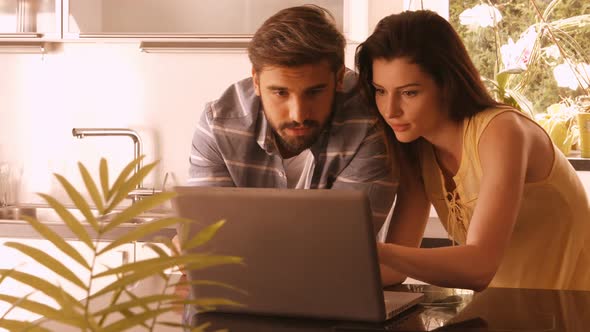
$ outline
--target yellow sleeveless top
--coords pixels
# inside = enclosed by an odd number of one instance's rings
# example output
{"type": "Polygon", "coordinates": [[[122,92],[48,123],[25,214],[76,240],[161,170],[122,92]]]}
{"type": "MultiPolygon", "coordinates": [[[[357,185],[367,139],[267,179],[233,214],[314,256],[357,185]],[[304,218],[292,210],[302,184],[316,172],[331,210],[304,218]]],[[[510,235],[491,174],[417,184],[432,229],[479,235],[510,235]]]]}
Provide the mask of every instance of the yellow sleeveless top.
{"type": "MultiPolygon", "coordinates": [[[[490,287],[562,289],[590,290],[590,205],[583,186],[575,171],[565,156],[554,146],[554,162],[548,177],[542,181],[525,184],[521,206],[508,248],[490,287]]],[[[482,172],[477,146],[482,133],[493,118],[504,112],[514,112],[528,119],[523,114],[511,109],[500,108],[486,110],[464,120],[463,128],[464,136],[462,156],[458,172],[453,178],[457,188],[452,192],[447,192],[444,186],[443,174],[436,159],[432,145],[425,141],[420,142],[419,149],[421,169],[427,194],[450,237],[459,244],[464,244],[472,217],[479,195],[482,172]]],[[[512,188],[498,188],[499,194],[512,188]]]]}

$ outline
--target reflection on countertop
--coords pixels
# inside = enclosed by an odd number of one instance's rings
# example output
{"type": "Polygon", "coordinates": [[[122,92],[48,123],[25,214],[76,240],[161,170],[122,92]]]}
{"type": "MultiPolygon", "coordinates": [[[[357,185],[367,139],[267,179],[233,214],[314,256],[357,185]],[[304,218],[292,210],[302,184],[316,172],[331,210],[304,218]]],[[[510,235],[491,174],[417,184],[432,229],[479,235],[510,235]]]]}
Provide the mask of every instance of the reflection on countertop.
{"type": "Polygon", "coordinates": [[[567,291],[499,288],[490,288],[482,292],[473,294],[471,291],[447,289],[428,285],[400,285],[387,290],[404,291],[419,291],[427,294],[424,303],[383,324],[330,321],[217,313],[197,314],[193,324],[210,323],[212,329],[228,329],[233,332],[250,331],[303,332],[336,331],[487,331],[587,331],[590,324],[590,292],[582,291],[567,291]]]}

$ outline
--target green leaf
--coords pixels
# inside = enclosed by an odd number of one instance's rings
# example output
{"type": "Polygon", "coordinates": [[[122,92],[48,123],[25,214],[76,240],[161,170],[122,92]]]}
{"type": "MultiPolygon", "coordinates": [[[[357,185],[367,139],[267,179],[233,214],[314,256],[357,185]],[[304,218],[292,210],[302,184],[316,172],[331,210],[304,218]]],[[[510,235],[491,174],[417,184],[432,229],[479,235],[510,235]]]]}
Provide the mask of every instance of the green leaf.
{"type": "Polygon", "coordinates": [[[128,264],[102,272],[94,277],[97,278],[115,274],[121,274],[125,276],[120,279],[115,281],[92,295],[91,298],[95,298],[106,293],[131,284],[152,275],[157,274],[166,269],[180,265],[190,265],[191,268],[196,269],[219,265],[232,264],[238,264],[242,262],[242,258],[230,256],[218,256],[210,255],[192,254],[190,255],[163,257],[154,258],[128,264]]]}
{"type": "Polygon", "coordinates": [[[116,268],[105,271],[96,275],[97,278],[110,275],[142,272],[147,269],[161,269],[163,270],[176,265],[183,264],[190,264],[196,268],[202,268],[212,266],[228,264],[241,264],[243,260],[239,257],[232,256],[205,254],[187,254],[180,256],[173,256],[152,258],[135,262],[120,266],[116,268]]]}
{"type": "Polygon", "coordinates": [[[119,186],[117,191],[113,193],[112,201],[105,211],[109,212],[121,203],[122,200],[128,197],[130,192],[140,184],[143,180],[153,169],[158,164],[155,162],[145,166],[140,169],[137,173],[130,177],[130,179],[119,186]]]}
{"type": "Polygon", "coordinates": [[[63,308],[72,305],[82,308],[82,305],[73,297],[67,293],[64,292],[63,289],[41,278],[34,275],[14,270],[0,269],[0,275],[7,275],[11,278],[24,284],[28,285],[35,290],[42,292],[56,301],[63,308]]]}
{"type": "Polygon", "coordinates": [[[115,332],[123,331],[142,323],[148,320],[170,311],[169,307],[164,309],[160,309],[141,313],[133,316],[129,318],[126,317],[109,325],[104,327],[104,331],[115,332]]]}
{"type": "Polygon", "coordinates": [[[524,72],[525,71],[521,68],[512,68],[500,72],[496,75],[496,79],[497,85],[500,89],[501,90],[505,90],[507,82],[510,76],[511,75],[520,74],[524,72]]]}
{"type": "Polygon", "coordinates": [[[69,244],[60,236],[54,232],[48,227],[43,224],[36,219],[28,216],[22,216],[22,218],[28,222],[35,230],[47,240],[85,268],[91,271],[91,268],[86,260],[82,257],[78,251],[69,244]]]}
{"type": "Polygon", "coordinates": [[[119,237],[97,253],[100,255],[121,245],[146,238],[151,234],[153,234],[163,229],[179,223],[190,222],[189,219],[178,218],[175,217],[165,218],[145,223],[138,226],[133,230],[119,237]]]}
{"type": "Polygon", "coordinates": [[[105,234],[116,227],[126,222],[128,222],[134,218],[147,211],[164,203],[169,200],[178,194],[174,192],[162,192],[138,201],[133,204],[124,210],[114,216],[101,230],[101,234],[105,234]]]}
{"type": "MultiPolygon", "coordinates": [[[[129,175],[141,161],[145,156],[143,155],[136,159],[135,159],[128,164],[121,172],[112,187],[107,196],[106,201],[108,201],[112,198],[114,194],[120,190],[120,188],[125,181],[129,175]]],[[[109,212],[104,212],[107,213],[109,212]]]]}
{"type": "Polygon", "coordinates": [[[161,247],[154,243],[149,243],[149,242],[142,245],[145,247],[147,247],[154,251],[159,257],[170,257],[170,255],[164,251],[161,247]]]}
{"type": "Polygon", "coordinates": [[[18,300],[18,302],[14,303],[12,303],[9,309],[5,311],[1,318],[0,319],[1,320],[5,319],[8,315],[11,312],[16,308],[18,308],[17,304],[27,299],[31,296],[36,293],[36,290],[25,295],[18,300]]]}
{"type": "Polygon", "coordinates": [[[6,272],[0,273],[0,285],[7,277],[11,277],[9,276],[16,271],[18,271],[14,268],[12,269],[4,269],[2,270],[6,272]]]}
{"type": "MultiPolygon", "coordinates": [[[[121,289],[117,289],[113,294],[110,301],[110,306],[114,305],[119,299],[125,288],[119,288],[121,289]]],[[[108,315],[104,315],[104,316],[100,318],[99,323],[100,326],[102,326],[108,315]]],[[[123,312],[121,313],[127,317],[125,312],[123,312]]]]}
{"type": "Polygon", "coordinates": [[[100,214],[103,214],[104,208],[102,198],[99,192],[97,187],[85,166],[80,162],[78,162],[78,166],[82,177],[87,189],[87,190],[91,197],[96,207],[100,214]]]}
{"type": "Polygon", "coordinates": [[[152,303],[161,303],[179,300],[179,298],[177,295],[167,294],[159,294],[157,295],[153,295],[137,298],[121,303],[116,304],[94,313],[95,316],[106,315],[124,310],[128,310],[132,309],[136,307],[145,307],[152,303]]]}
{"type": "MultiPolygon", "coordinates": [[[[167,237],[163,236],[158,236],[154,237],[153,242],[158,243],[162,243],[166,245],[171,251],[173,255],[180,256],[181,254],[178,249],[177,247],[171,239],[167,237]]],[[[181,226],[183,225],[187,225],[185,224],[181,224],[181,226]]]]}
{"type": "Polygon", "coordinates": [[[534,119],[533,110],[533,106],[531,102],[523,95],[517,91],[516,90],[507,89],[506,94],[513,98],[523,112],[524,112],[532,119],[534,119]]]}
{"type": "Polygon", "coordinates": [[[21,252],[30,257],[36,261],[40,264],[48,268],[55,273],[60,276],[78,286],[82,289],[87,291],[88,289],[87,285],[78,278],[72,271],[62,264],[62,263],[43,251],[25,244],[14,242],[6,242],[5,246],[13,248],[21,252]]]}
{"type": "Polygon", "coordinates": [[[37,323],[25,321],[21,321],[6,319],[0,319],[0,327],[9,331],[16,331],[39,332],[50,332],[52,331],[36,325],[37,323]]]}
{"type": "Polygon", "coordinates": [[[74,204],[80,211],[84,216],[89,224],[96,230],[98,230],[98,224],[94,216],[91,211],[90,207],[81,195],[64,177],[56,173],[55,176],[62,185],[68,194],[70,198],[74,204]]]}
{"type": "Polygon", "coordinates": [[[200,231],[192,238],[185,244],[181,244],[183,250],[186,251],[194,248],[204,244],[210,240],[225,223],[225,220],[221,220],[207,226],[200,231]]]}
{"type": "MultiPolygon", "coordinates": [[[[161,247],[154,243],[147,243],[143,245],[146,246],[153,250],[159,257],[164,258],[170,257],[170,255],[164,251],[161,247]]],[[[168,278],[167,277],[165,272],[163,271],[158,274],[164,279],[168,278]]]]}
{"type": "Polygon", "coordinates": [[[109,200],[109,176],[107,160],[105,158],[101,158],[99,167],[100,179],[103,195],[105,202],[109,200]]]}
{"type": "Polygon", "coordinates": [[[66,224],[75,235],[92,250],[94,251],[95,249],[94,245],[91,238],[84,228],[81,222],[76,219],[64,206],[51,196],[45,194],[39,193],[38,195],[42,197],[52,208],[60,217],[62,221],[66,224]]]}
{"type": "Polygon", "coordinates": [[[14,304],[18,307],[40,315],[51,320],[57,321],[67,325],[74,326],[81,328],[85,328],[88,326],[84,319],[84,314],[79,314],[76,316],[65,316],[63,311],[57,310],[49,306],[42,303],[30,300],[4,294],[0,294],[0,300],[9,303],[14,304]]]}

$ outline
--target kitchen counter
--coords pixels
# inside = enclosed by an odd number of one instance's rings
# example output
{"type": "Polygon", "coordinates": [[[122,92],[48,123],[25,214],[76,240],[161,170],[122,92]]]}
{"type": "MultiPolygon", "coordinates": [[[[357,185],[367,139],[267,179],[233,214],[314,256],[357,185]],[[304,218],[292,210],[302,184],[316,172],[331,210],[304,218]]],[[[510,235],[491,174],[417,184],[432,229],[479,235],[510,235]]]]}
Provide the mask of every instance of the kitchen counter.
{"type": "Polygon", "coordinates": [[[582,158],[581,156],[581,152],[578,150],[574,150],[570,152],[567,157],[570,163],[574,168],[575,170],[580,171],[590,171],[590,158],[582,158]]]}
{"type": "MultiPolygon", "coordinates": [[[[275,316],[259,316],[243,314],[213,313],[196,314],[193,318],[193,325],[210,324],[206,331],[227,330],[234,332],[311,332],[358,331],[404,331],[409,332],[422,331],[481,332],[501,331],[506,332],[540,331],[571,332],[586,332],[590,323],[590,291],[573,291],[491,288],[479,293],[464,290],[444,288],[428,285],[406,284],[387,288],[387,290],[411,292],[416,291],[422,292],[426,295],[422,303],[383,323],[369,323],[281,317],[275,316]]],[[[142,296],[153,294],[162,286],[159,278],[151,277],[138,283],[132,291],[135,295],[142,296]]],[[[166,314],[159,319],[173,323],[181,323],[183,319],[182,308],[166,314]]],[[[46,322],[42,325],[50,330],[71,331],[75,330],[54,322],[46,322]]],[[[181,331],[181,328],[161,326],[157,331],[181,331]]],[[[185,286],[171,291],[184,295],[188,292],[185,286]]],[[[139,327],[130,331],[144,331],[139,327]]],[[[100,307],[109,304],[105,302],[100,307]]]]}
{"type": "MultiPolygon", "coordinates": [[[[58,235],[67,240],[80,240],[61,219],[54,210],[45,205],[33,204],[28,204],[15,207],[6,207],[0,208],[0,237],[35,239],[43,238],[27,221],[23,220],[22,215],[26,215],[34,217],[58,235]]],[[[118,226],[109,232],[101,236],[100,240],[109,241],[116,239],[134,229],[141,224],[148,223],[153,220],[169,216],[172,212],[167,210],[163,212],[151,213],[143,214],[129,222],[124,223],[118,226]]],[[[159,230],[148,238],[142,239],[139,241],[151,241],[154,236],[161,236],[172,238],[176,233],[176,227],[172,227],[159,230]]],[[[95,239],[98,237],[96,232],[87,222],[83,222],[82,225],[91,238],[95,239]]],[[[81,212],[68,206],[68,210],[79,220],[83,220],[84,218],[81,212]]]]}
{"type": "MultiPolygon", "coordinates": [[[[487,331],[553,331],[586,332],[590,323],[590,292],[582,291],[565,291],[497,288],[490,288],[482,292],[474,294],[460,293],[451,297],[457,303],[440,304],[436,306],[419,305],[391,320],[382,324],[374,324],[257,316],[211,313],[196,315],[195,323],[200,324],[210,322],[212,330],[227,329],[233,332],[250,331],[298,332],[361,331],[472,331],[482,332],[487,331]]],[[[434,294],[447,294],[452,290],[425,285],[399,285],[390,290],[405,291],[421,290],[426,293],[426,300],[434,294]]]]}

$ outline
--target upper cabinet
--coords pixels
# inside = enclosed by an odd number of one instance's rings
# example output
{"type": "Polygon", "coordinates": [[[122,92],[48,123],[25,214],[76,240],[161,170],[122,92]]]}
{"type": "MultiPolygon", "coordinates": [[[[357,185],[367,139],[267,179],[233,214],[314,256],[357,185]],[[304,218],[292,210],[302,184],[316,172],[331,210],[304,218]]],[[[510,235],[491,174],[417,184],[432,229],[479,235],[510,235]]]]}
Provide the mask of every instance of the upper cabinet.
{"type": "Polygon", "coordinates": [[[53,39],[61,37],[61,0],[2,0],[0,3],[0,39],[16,39],[20,40],[35,39],[53,39]]]}
{"type": "Polygon", "coordinates": [[[64,0],[64,38],[117,38],[121,37],[158,38],[240,37],[251,36],[266,18],[284,8],[309,3],[313,3],[326,8],[333,13],[339,27],[343,29],[344,5],[346,1],[338,0],[166,0],[64,0]]]}
{"type": "Polygon", "coordinates": [[[139,41],[144,51],[172,50],[177,51],[191,50],[195,48],[236,49],[243,51],[253,33],[269,17],[278,11],[285,8],[310,3],[324,7],[333,14],[338,27],[350,41],[361,41],[365,39],[375,22],[385,14],[400,11],[407,0],[278,0],[0,0],[0,52],[25,52],[36,43],[41,52],[46,42],[59,42],[84,39],[90,40],[94,38],[139,41]]]}

